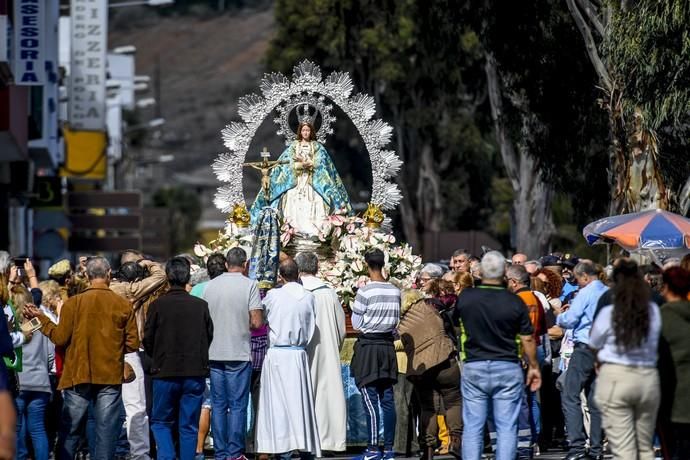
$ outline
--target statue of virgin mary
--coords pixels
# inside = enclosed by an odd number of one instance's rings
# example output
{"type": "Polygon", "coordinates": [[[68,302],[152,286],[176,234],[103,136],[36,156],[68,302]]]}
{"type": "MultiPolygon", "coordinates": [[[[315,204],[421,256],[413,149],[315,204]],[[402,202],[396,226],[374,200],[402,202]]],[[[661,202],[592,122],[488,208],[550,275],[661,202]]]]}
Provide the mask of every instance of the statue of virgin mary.
{"type": "Polygon", "coordinates": [[[325,147],[316,140],[315,131],[312,124],[308,122],[299,122],[297,137],[283,152],[277,160],[284,163],[272,169],[270,176],[270,196],[266,197],[261,189],[250,210],[252,222],[257,222],[260,211],[267,206],[279,209],[282,213],[284,221],[289,223],[298,232],[308,235],[316,234],[319,226],[327,216],[337,212],[351,213],[351,206],[347,192],[325,147]]]}

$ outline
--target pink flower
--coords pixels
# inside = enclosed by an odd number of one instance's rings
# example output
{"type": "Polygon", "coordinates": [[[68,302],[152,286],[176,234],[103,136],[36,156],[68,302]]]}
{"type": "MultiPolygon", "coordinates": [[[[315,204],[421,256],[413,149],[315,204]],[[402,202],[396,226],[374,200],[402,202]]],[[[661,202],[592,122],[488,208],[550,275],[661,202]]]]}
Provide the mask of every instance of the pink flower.
{"type": "Polygon", "coordinates": [[[341,226],[345,223],[345,219],[342,215],[334,214],[336,215],[332,215],[328,216],[328,220],[332,225],[340,227],[341,226]]]}
{"type": "Polygon", "coordinates": [[[280,229],[284,231],[281,234],[280,240],[282,245],[285,246],[290,242],[292,238],[295,233],[295,229],[287,224],[280,229]]]}

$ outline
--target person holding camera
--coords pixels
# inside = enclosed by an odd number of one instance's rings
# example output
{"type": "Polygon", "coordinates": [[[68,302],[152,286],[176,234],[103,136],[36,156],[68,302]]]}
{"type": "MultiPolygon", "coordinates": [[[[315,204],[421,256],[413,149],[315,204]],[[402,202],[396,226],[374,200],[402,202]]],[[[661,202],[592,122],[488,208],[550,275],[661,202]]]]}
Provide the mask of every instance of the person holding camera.
{"type": "MultiPolygon", "coordinates": [[[[144,330],[148,308],[163,292],[167,292],[169,287],[166,281],[166,275],[162,266],[154,261],[148,260],[139,255],[138,260],[128,260],[122,264],[110,286],[111,290],[130,302],[135,316],[140,342],[143,346],[144,330]]],[[[125,409],[125,423],[130,450],[130,454],[133,460],[149,460],[150,445],[149,430],[149,422],[147,416],[147,395],[144,375],[145,371],[142,365],[143,357],[143,350],[125,355],[125,361],[132,369],[135,376],[134,380],[123,385],[123,401],[125,409]]]]}
{"type": "Polygon", "coordinates": [[[35,270],[30,260],[26,258],[14,258],[14,263],[10,268],[8,287],[8,301],[3,304],[3,311],[7,320],[14,351],[3,358],[6,366],[10,372],[9,377],[10,387],[15,397],[17,397],[19,385],[16,374],[22,370],[23,356],[22,346],[30,341],[33,333],[29,330],[22,330],[21,326],[24,319],[22,313],[24,306],[32,303],[38,305],[42,302],[42,292],[39,288],[35,270]]]}
{"type": "MultiPolygon", "coordinates": [[[[42,292],[39,287],[38,278],[33,264],[30,259],[22,257],[23,258],[14,258],[14,264],[10,267],[8,283],[8,287],[10,294],[10,301],[13,301],[13,295],[25,292],[30,293],[33,304],[38,305],[42,304],[42,292]]],[[[13,335],[13,342],[16,342],[16,338],[13,335]]]]}

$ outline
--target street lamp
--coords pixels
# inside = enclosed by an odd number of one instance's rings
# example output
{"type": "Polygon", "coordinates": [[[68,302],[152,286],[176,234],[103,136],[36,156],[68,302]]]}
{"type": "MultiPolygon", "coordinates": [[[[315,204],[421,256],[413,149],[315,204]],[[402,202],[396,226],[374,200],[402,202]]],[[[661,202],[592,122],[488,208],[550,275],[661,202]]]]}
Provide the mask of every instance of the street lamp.
{"type": "MultiPolygon", "coordinates": [[[[165,6],[174,4],[176,0],[134,0],[130,1],[126,1],[117,3],[109,3],[108,6],[109,8],[113,8],[135,6],[150,6],[154,7],[159,6],[165,6]]],[[[60,10],[70,10],[70,5],[60,5],[60,10]]]]}
{"type": "Polygon", "coordinates": [[[127,1],[116,3],[110,3],[107,7],[112,8],[134,6],[164,6],[174,4],[174,0],[133,0],[131,1],[127,1]]]}
{"type": "Polygon", "coordinates": [[[125,45],[123,46],[119,46],[114,48],[109,52],[116,54],[132,54],[136,53],[137,49],[134,45],[125,45]]]}
{"type": "Polygon", "coordinates": [[[136,100],[136,104],[137,108],[146,108],[155,105],[156,101],[154,98],[148,97],[150,98],[143,98],[137,101],[136,100]]]}
{"type": "Polygon", "coordinates": [[[153,128],[161,126],[165,124],[165,119],[161,118],[154,118],[144,123],[128,127],[124,131],[125,134],[130,133],[134,131],[146,129],[153,128]]]}
{"type": "Polygon", "coordinates": [[[148,124],[149,127],[155,127],[162,126],[164,123],[165,125],[165,119],[161,118],[156,118],[149,121],[148,124]]]}

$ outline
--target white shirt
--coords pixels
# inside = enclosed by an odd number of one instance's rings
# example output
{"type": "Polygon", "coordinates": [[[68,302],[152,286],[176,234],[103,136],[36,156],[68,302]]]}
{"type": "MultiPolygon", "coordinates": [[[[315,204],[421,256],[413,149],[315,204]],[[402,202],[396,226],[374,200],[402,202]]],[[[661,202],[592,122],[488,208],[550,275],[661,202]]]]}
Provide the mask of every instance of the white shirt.
{"type": "Polygon", "coordinates": [[[596,317],[591,329],[589,346],[598,350],[598,360],[603,363],[607,363],[641,367],[656,367],[658,356],[657,348],[662,325],[661,320],[660,309],[654,302],[650,302],[649,307],[650,323],[647,337],[640,346],[629,350],[624,350],[616,344],[616,339],[612,321],[612,316],[614,305],[609,305],[603,308],[596,317]]]}

